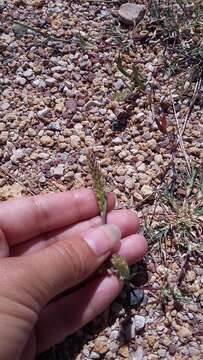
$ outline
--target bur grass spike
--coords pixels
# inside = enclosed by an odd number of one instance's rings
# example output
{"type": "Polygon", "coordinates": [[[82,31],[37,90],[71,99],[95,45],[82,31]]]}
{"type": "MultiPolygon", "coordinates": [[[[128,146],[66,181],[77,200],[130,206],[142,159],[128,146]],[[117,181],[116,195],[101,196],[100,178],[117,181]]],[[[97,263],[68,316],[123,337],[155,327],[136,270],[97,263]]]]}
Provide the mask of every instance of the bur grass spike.
{"type": "Polygon", "coordinates": [[[103,176],[99,165],[93,152],[89,150],[87,154],[87,165],[92,178],[93,188],[94,189],[102,220],[102,224],[106,224],[107,220],[107,198],[105,190],[105,181],[103,176]]]}
{"type": "Polygon", "coordinates": [[[113,254],[111,260],[111,262],[120,279],[127,282],[131,280],[135,275],[130,273],[130,269],[127,262],[124,257],[118,254],[113,254]]]}

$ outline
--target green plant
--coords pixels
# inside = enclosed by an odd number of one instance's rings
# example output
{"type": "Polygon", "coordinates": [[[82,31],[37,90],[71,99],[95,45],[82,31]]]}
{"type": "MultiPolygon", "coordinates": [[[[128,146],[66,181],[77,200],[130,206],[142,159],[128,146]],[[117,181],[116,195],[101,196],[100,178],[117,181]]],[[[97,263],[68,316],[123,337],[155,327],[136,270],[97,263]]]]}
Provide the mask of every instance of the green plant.
{"type": "Polygon", "coordinates": [[[107,212],[107,198],[105,190],[105,181],[98,163],[95,156],[94,155],[93,151],[89,150],[87,154],[87,165],[92,178],[93,187],[96,195],[97,202],[99,207],[102,220],[103,224],[107,223],[106,222],[107,212]]]}
{"type": "Polygon", "coordinates": [[[146,86],[146,81],[147,83],[146,77],[142,74],[137,65],[132,64],[132,73],[131,71],[130,75],[123,65],[123,63],[122,56],[119,54],[116,60],[117,67],[120,72],[131,81],[130,91],[134,91],[136,87],[139,90],[144,91],[146,86]]]}

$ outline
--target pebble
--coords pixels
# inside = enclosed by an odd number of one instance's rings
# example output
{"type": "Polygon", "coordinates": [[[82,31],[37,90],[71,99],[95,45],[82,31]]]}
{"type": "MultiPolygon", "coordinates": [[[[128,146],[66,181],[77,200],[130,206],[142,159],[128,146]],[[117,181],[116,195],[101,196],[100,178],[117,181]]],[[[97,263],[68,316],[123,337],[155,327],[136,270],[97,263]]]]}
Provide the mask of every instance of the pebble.
{"type": "Polygon", "coordinates": [[[15,149],[17,150],[13,150],[13,152],[10,158],[11,162],[15,164],[17,164],[24,158],[25,154],[24,150],[22,149],[15,149]]]}
{"type": "Polygon", "coordinates": [[[85,136],[85,144],[88,146],[93,146],[95,143],[95,139],[93,137],[89,136],[85,136]]]}
{"type": "Polygon", "coordinates": [[[195,281],[196,277],[196,275],[195,271],[191,270],[187,272],[186,275],[185,279],[187,282],[191,282],[191,283],[195,281]]]}
{"type": "Polygon", "coordinates": [[[113,139],[112,142],[113,144],[117,145],[122,144],[122,139],[119,137],[117,137],[113,139]]]}
{"type": "Polygon", "coordinates": [[[33,70],[32,69],[28,69],[23,72],[23,76],[27,78],[31,77],[33,74],[33,70]]]}
{"type": "Polygon", "coordinates": [[[143,359],[144,355],[144,351],[142,347],[140,346],[138,346],[137,351],[136,349],[135,353],[132,354],[131,359],[132,360],[143,360],[144,358],[143,359]]]}
{"type": "Polygon", "coordinates": [[[74,70],[75,66],[72,64],[71,64],[67,66],[67,70],[70,72],[72,72],[74,70]]]}
{"type": "Polygon", "coordinates": [[[145,173],[140,173],[142,172],[138,173],[139,179],[139,183],[142,185],[146,185],[150,183],[151,179],[151,177],[145,173]]]}
{"type": "Polygon", "coordinates": [[[141,193],[145,196],[148,196],[152,194],[153,192],[153,190],[151,186],[147,185],[143,185],[141,189],[141,193]]]}
{"type": "Polygon", "coordinates": [[[166,351],[167,353],[166,349],[158,349],[157,353],[160,358],[166,358],[166,351]]]}
{"type": "Polygon", "coordinates": [[[10,198],[17,198],[23,196],[23,194],[25,191],[25,187],[17,183],[15,183],[11,185],[5,185],[1,187],[0,188],[0,199],[3,200],[8,200],[10,198]]]}
{"type": "Polygon", "coordinates": [[[175,354],[177,349],[176,345],[172,343],[171,345],[170,343],[168,350],[170,355],[174,355],[175,354]]]}
{"type": "Polygon", "coordinates": [[[51,116],[51,113],[49,108],[47,107],[46,107],[42,109],[37,112],[37,116],[40,118],[47,118],[51,116]]]}
{"type": "Polygon", "coordinates": [[[52,122],[48,124],[47,128],[54,131],[60,131],[61,127],[59,122],[57,120],[56,122],[52,122]]]}
{"type": "Polygon", "coordinates": [[[59,164],[57,167],[53,167],[50,169],[51,175],[56,177],[59,178],[64,175],[64,166],[63,164],[59,164]]]}
{"type": "Polygon", "coordinates": [[[34,86],[40,89],[45,89],[46,87],[46,82],[44,80],[40,79],[35,79],[32,83],[34,86]]]}
{"type": "Polygon", "coordinates": [[[24,77],[18,76],[16,78],[16,83],[23,86],[24,85],[25,85],[27,81],[24,77]]]}
{"type": "Polygon", "coordinates": [[[122,79],[118,79],[114,85],[114,86],[116,90],[120,90],[124,88],[125,86],[125,84],[122,79]]]}
{"type": "Polygon", "coordinates": [[[177,334],[181,342],[184,342],[191,339],[192,338],[192,334],[190,330],[186,327],[182,326],[184,327],[182,327],[178,330],[177,334]]]}
{"type": "Polygon", "coordinates": [[[123,166],[119,166],[116,171],[116,174],[119,176],[121,176],[125,175],[126,171],[125,167],[123,166]]]}
{"type": "Polygon", "coordinates": [[[8,109],[9,109],[10,105],[10,104],[7,100],[3,100],[1,101],[0,102],[0,110],[4,111],[8,109]]]}
{"type": "Polygon", "coordinates": [[[148,343],[150,347],[153,347],[156,342],[156,337],[153,335],[148,335],[147,340],[148,343]]]}
{"type": "Polygon", "coordinates": [[[142,330],[145,326],[146,321],[144,316],[136,315],[135,315],[132,321],[133,321],[133,325],[135,326],[135,330],[138,332],[142,330]]]}
{"type": "Polygon", "coordinates": [[[51,137],[47,135],[43,135],[40,140],[40,141],[43,146],[52,147],[54,145],[54,141],[51,137]]]}
{"type": "Polygon", "coordinates": [[[171,341],[170,337],[169,336],[165,336],[162,338],[160,338],[159,342],[160,340],[160,344],[165,345],[163,346],[168,347],[170,345],[171,341]]]}
{"type": "Polygon", "coordinates": [[[88,358],[93,359],[100,359],[100,354],[96,353],[97,352],[92,351],[89,356],[88,358]]]}
{"type": "Polygon", "coordinates": [[[140,172],[145,172],[146,170],[146,165],[143,163],[141,164],[137,167],[137,171],[140,172]]]}
{"type": "Polygon", "coordinates": [[[119,331],[118,330],[114,330],[110,332],[110,339],[113,340],[117,340],[119,337],[119,331]]]}
{"type": "Polygon", "coordinates": [[[132,190],[134,188],[135,184],[134,179],[131,177],[127,175],[125,177],[125,185],[127,189],[132,190]]]}
{"type": "Polygon", "coordinates": [[[56,84],[57,84],[57,80],[55,78],[51,77],[47,77],[45,80],[46,84],[52,86],[56,84]]]}
{"type": "Polygon", "coordinates": [[[39,182],[42,184],[44,184],[46,181],[46,177],[43,175],[42,174],[39,178],[39,182]]]}
{"type": "Polygon", "coordinates": [[[154,156],[154,161],[158,164],[163,164],[163,158],[161,154],[158,154],[154,156]]]}
{"type": "Polygon", "coordinates": [[[130,293],[130,305],[131,307],[139,305],[142,301],[144,296],[144,290],[142,289],[133,289],[130,293]]]}
{"type": "Polygon", "coordinates": [[[70,138],[71,147],[72,145],[75,149],[76,146],[77,148],[80,143],[80,141],[81,141],[79,136],[75,135],[71,135],[70,138]]]}
{"type": "Polygon", "coordinates": [[[99,337],[95,340],[94,344],[93,351],[100,354],[105,354],[108,350],[107,343],[107,339],[104,337],[99,337]]]}

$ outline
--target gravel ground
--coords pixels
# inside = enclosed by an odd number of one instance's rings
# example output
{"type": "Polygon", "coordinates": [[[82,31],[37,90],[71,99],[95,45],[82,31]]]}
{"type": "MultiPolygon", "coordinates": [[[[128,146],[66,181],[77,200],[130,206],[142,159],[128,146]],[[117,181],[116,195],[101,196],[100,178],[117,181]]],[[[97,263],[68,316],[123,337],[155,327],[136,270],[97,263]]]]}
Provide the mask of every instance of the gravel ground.
{"type": "MultiPolygon", "coordinates": [[[[117,18],[112,16],[112,9],[118,8],[119,1],[74,1],[14,0],[0,2],[0,75],[1,92],[0,97],[0,199],[4,200],[13,197],[50,191],[64,191],[75,187],[90,186],[91,180],[86,167],[86,148],[93,147],[109,186],[117,195],[121,205],[137,210],[143,222],[143,231],[147,230],[146,219],[154,210],[154,202],[157,198],[157,189],[161,189],[174,178],[174,168],[178,169],[179,195],[184,196],[182,188],[189,160],[189,167],[201,169],[202,124],[200,80],[192,78],[189,65],[172,74],[170,61],[175,56],[164,43],[147,10],[145,17],[136,27],[120,25],[117,18]],[[120,52],[127,74],[132,75],[133,64],[138,66],[140,74],[148,84],[145,88],[133,92],[133,101],[127,94],[131,94],[132,80],[118,70],[117,59],[120,52]],[[174,148],[174,129],[181,128],[191,107],[183,137],[177,139],[180,146],[174,148]]],[[[202,358],[203,348],[201,344],[202,304],[202,275],[200,243],[203,235],[201,218],[198,226],[198,238],[191,242],[192,251],[187,262],[188,251],[168,242],[158,249],[158,240],[154,243],[147,258],[136,267],[138,274],[134,282],[136,290],[131,296],[130,309],[126,290],[112,305],[108,320],[104,325],[104,318],[100,317],[39,359],[152,359],[196,360],[202,358]],[[187,264],[187,270],[181,284],[181,300],[171,295],[181,271],[187,264]]],[[[201,201],[201,194],[194,185],[192,203],[201,201]]],[[[164,211],[160,197],[156,210],[158,215],[164,211]]],[[[157,223],[152,217],[151,229],[156,229],[157,223]]]]}

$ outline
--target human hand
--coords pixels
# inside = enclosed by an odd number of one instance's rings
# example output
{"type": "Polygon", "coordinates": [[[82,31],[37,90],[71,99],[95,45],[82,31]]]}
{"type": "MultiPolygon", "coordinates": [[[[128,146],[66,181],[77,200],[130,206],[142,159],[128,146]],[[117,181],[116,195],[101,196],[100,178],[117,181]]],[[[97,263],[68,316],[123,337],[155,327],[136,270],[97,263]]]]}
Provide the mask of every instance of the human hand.
{"type": "Polygon", "coordinates": [[[89,277],[103,262],[115,248],[126,258],[129,264],[134,263],[142,258],[147,251],[147,244],[145,238],[137,232],[139,228],[139,221],[135,214],[129,210],[112,210],[115,204],[114,194],[108,194],[108,212],[107,222],[114,225],[102,225],[98,207],[93,193],[89,188],[65,193],[50,194],[9,201],[0,204],[0,276],[1,280],[0,293],[0,359],[8,360],[12,359],[33,359],[37,353],[44,351],[78,329],[91,320],[106,308],[120,292],[123,284],[116,276],[100,275],[86,283],[82,283],[80,288],[61,298],[56,296],[73,287],[89,277]]]}

